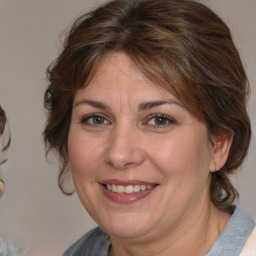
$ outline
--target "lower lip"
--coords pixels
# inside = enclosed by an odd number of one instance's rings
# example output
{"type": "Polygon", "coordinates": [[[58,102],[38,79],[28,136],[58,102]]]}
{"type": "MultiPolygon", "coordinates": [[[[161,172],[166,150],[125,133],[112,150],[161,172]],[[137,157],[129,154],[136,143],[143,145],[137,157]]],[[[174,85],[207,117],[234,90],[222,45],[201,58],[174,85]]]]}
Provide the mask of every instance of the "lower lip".
{"type": "Polygon", "coordinates": [[[149,189],[142,191],[131,193],[116,193],[109,190],[103,185],[101,185],[102,190],[105,196],[112,201],[122,204],[127,204],[135,202],[140,200],[146,197],[156,188],[155,186],[150,189],[149,189]]]}

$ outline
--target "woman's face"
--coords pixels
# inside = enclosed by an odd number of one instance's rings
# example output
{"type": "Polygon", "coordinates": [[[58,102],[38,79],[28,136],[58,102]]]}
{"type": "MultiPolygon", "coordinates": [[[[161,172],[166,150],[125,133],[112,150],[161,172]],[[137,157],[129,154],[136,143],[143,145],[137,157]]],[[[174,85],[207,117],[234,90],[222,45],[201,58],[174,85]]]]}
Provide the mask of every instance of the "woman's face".
{"type": "Polygon", "coordinates": [[[209,141],[206,126],[187,111],[176,97],[166,90],[156,85],[145,77],[127,55],[123,53],[114,53],[105,56],[98,67],[95,77],[87,87],[79,89],[75,95],[70,130],[68,140],[68,147],[71,169],[77,193],[83,205],[95,221],[107,232],[113,237],[126,238],[153,237],[162,235],[189,221],[195,212],[201,211],[210,204],[209,193],[209,170],[214,169],[213,149],[209,141]]]}

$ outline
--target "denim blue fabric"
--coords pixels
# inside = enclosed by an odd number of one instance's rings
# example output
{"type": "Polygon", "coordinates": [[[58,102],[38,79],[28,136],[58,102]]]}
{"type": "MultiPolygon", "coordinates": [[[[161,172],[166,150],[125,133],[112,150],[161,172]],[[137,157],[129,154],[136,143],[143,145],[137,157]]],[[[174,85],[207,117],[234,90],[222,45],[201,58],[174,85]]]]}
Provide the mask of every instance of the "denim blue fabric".
{"type": "MultiPolygon", "coordinates": [[[[234,206],[234,211],[229,221],[217,240],[209,251],[205,256],[239,256],[248,237],[252,231],[255,225],[255,223],[242,209],[237,206],[234,206]]],[[[89,232],[72,245],[62,256],[108,256],[109,251],[111,246],[111,242],[108,234],[104,232],[98,227],[89,232]]]]}
{"type": "Polygon", "coordinates": [[[108,256],[109,251],[111,244],[109,236],[98,227],[90,231],[76,242],[70,247],[68,249],[63,255],[64,256],[108,256]]]}

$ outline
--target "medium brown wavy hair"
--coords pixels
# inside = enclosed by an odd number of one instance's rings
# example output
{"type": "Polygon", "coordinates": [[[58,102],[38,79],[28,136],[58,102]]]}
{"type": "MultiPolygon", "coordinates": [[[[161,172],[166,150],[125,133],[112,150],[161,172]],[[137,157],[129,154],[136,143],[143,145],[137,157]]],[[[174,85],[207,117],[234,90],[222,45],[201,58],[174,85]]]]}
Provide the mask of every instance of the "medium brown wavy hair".
{"type": "Polygon", "coordinates": [[[234,172],[242,163],[247,153],[251,134],[250,123],[246,108],[247,97],[249,92],[249,84],[238,52],[233,42],[229,28],[217,15],[204,5],[188,0],[113,0],[80,17],[75,21],[66,38],[62,51],[59,56],[47,69],[47,75],[50,83],[45,93],[44,103],[47,111],[47,120],[45,129],[43,134],[47,152],[52,149],[56,150],[59,155],[60,162],[59,185],[64,193],[69,194],[64,188],[65,178],[68,172],[68,157],[67,140],[69,132],[73,100],[77,89],[88,85],[94,74],[99,62],[106,53],[119,51],[124,52],[130,57],[147,78],[167,89],[182,101],[189,112],[207,125],[210,137],[226,134],[233,135],[233,140],[228,159],[220,172],[213,173],[211,179],[210,194],[211,200],[218,208],[227,209],[239,194],[231,183],[228,175],[234,172]]]}
{"type": "Polygon", "coordinates": [[[6,160],[5,154],[10,145],[11,138],[10,137],[10,132],[9,127],[5,127],[7,126],[7,118],[4,109],[3,109],[0,104],[0,165],[4,163],[7,159],[6,160]]]}

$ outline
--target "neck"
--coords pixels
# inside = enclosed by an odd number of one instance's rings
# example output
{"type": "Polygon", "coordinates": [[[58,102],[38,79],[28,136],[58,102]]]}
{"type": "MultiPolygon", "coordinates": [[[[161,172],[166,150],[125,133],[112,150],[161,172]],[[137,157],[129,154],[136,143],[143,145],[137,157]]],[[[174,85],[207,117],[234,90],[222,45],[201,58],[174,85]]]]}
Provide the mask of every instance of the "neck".
{"type": "Polygon", "coordinates": [[[207,253],[226,225],[230,217],[228,213],[218,210],[212,203],[206,204],[208,205],[203,204],[198,208],[192,212],[189,212],[188,218],[184,218],[174,229],[161,236],[154,236],[150,238],[141,237],[134,239],[122,239],[111,236],[112,247],[109,256],[115,256],[119,255],[128,256],[134,256],[143,255],[152,256],[156,255],[161,256],[168,256],[173,255],[178,256],[182,256],[186,255],[195,256],[203,255],[207,253]]]}

